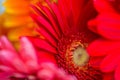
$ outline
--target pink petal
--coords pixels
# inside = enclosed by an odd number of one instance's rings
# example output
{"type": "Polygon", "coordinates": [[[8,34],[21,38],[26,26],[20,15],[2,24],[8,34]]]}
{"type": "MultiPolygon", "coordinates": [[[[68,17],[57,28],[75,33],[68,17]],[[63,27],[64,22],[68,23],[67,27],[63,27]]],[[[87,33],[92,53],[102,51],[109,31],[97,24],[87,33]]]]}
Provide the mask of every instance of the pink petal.
{"type": "Polygon", "coordinates": [[[93,0],[94,2],[94,6],[99,13],[103,13],[110,12],[108,13],[113,12],[114,12],[114,10],[112,6],[110,4],[108,0],[93,0]]]}
{"type": "Polygon", "coordinates": [[[52,46],[52,45],[48,43],[49,42],[43,39],[32,37],[28,37],[35,47],[36,47],[41,50],[46,51],[49,53],[57,54],[57,52],[56,48],[52,46]]]}
{"type": "Polygon", "coordinates": [[[20,59],[17,54],[17,53],[12,52],[7,50],[4,50],[0,51],[0,62],[1,62],[5,65],[9,67],[14,68],[21,72],[27,72],[27,69],[25,65],[20,59]]]}
{"type": "Polygon", "coordinates": [[[9,77],[12,76],[13,73],[11,72],[0,72],[0,79],[3,80],[10,80],[9,77]]]}
{"type": "Polygon", "coordinates": [[[25,37],[21,37],[20,41],[21,45],[20,54],[21,55],[23,60],[24,60],[26,65],[31,69],[33,69],[33,70],[38,68],[38,62],[35,49],[34,48],[30,41],[25,37]]]}
{"type": "Polygon", "coordinates": [[[0,48],[9,50],[14,51],[16,51],[13,46],[8,40],[5,36],[1,36],[0,39],[0,48]]]}
{"type": "Polygon", "coordinates": [[[9,66],[7,66],[0,64],[0,70],[6,72],[14,72],[15,70],[9,66]]]}
{"type": "Polygon", "coordinates": [[[45,63],[41,65],[41,69],[39,70],[37,76],[38,74],[39,79],[46,80],[46,79],[51,80],[78,80],[76,78],[70,75],[66,74],[63,70],[58,68],[52,64],[50,63],[45,63]]]}
{"type": "Polygon", "coordinates": [[[101,63],[100,68],[103,72],[112,72],[114,69],[115,71],[115,69],[119,63],[120,59],[120,49],[115,50],[111,51],[110,51],[108,56],[105,57],[101,63]]]}
{"type": "Polygon", "coordinates": [[[119,64],[116,69],[115,72],[115,80],[120,80],[120,64],[119,64]]]}
{"type": "Polygon", "coordinates": [[[89,44],[88,48],[87,49],[87,50],[91,57],[92,56],[104,56],[108,54],[110,54],[110,52],[112,52],[116,50],[120,49],[120,42],[118,41],[110,41],[103,39],[98,39],[89,44]]]}

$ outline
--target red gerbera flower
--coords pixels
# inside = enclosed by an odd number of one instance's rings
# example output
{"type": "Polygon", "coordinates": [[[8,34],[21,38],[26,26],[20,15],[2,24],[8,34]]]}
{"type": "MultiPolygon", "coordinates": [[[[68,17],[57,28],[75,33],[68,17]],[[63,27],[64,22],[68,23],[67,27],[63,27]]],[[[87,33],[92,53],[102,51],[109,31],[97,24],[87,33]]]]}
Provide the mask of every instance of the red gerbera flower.
{"type": "Polygon", "coordinates": [[[106,56],[101,63],[100,66],[101,71],[108,73],[113,72],[115,73],[115,80],[120,80],[120,63],[119,65],[120,57],[120,12],[119,14],[120,10],[120,1],[118,0],[109,1],[107,0],[94,0],[94,5],[99,14],[97,17],[89,22],[89,29],[94,32],[102,36],[101,37],[101,38],[96,40],[89,45],[87,51],[88,49],[89,54],[93,56],[106,56]]]}
{"type": "Polygon", "coordinates": [[[38,28],[37,29],[37,30],[40,34],[44,36],[45,39],[34,38],[30,38],[33,43],[41,52],[42,53],[48,53],[54,56],[60,68],[62,68],[67,72],[71,74],[76,76],[78,80],[103,80],[103,73],[100,71],[98,65],[99,67],[100,60],[103,58],[95,57],[91,57],[86,51],[87,46],[95,39],[96,39],[96,36],[92,34],[93,33],[88,30],[87,29],[87,21],[97,15],[92,5],[92,1],[90,0],[87,1],[83,0],[58,0],[58,3],[51,3],[47,0],[46,1],[47,6],[44,6],[38,3],[34,6],[33,7],[33,8],[36,12],[36,14],[33,14],[32,17],[40,27],[38,28]]]}
{"type": "Polygon", "coordinates": [[[17,51],[16,51],[12,45],[6,38],[7,37],[2,36],[0,39],[0,80],[75,80],[75,77],[67,74],[67,73],[63,72],[65,71],[61,69],[56,66],[56,62],[52,56],[53,55],[50,55],[46,53],[42,54],[35,50],[35,49],[32,45],[30,41],[25,37],[21,37],[20,41],[21,45],[21,47],[18,53],[17,51]]]}

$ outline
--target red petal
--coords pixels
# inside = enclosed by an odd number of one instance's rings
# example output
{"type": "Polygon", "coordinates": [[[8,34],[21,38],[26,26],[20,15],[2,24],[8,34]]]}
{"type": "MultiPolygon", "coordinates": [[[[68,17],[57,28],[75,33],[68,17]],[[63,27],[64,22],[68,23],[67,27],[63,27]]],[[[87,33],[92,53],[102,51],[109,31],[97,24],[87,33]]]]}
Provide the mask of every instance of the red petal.
{"type": "Polygon", "coordinates": [[[92,32],[97,33],[98,33],[98,31],[97,27],[98,29],[97,25],[98,23],[97,19],[93,19],[88,22],[88,27],[92,32]]]}
{"type": "Polygon", "coordinates": [[[44,39],[42,39],[34,37],[28,37],[35,47],[36,47],[41,50],[46,51],[49,53],[57,54],[57,52],[56,48],[49,44],[48,41],[47,41],[44,39]]]}
{"type": "MultiPolygon", "coordinates": [[[[114,73],[104,73],[103,75],[104,79],[102,80],[114,80],[114,73]]],[[[115,80],[116,80],[116,79],[115,78],[115,80]]]]}
{"type": "Polygon", "coordinates": [[[98,33],[104,37],[112,40],[120,40],[120,26],[119,28],[120,24],[120,16],[117,14],[106,14],[104,15],[100,15],[98,18],[98,27],[97,25],[98,29],[98,33]]]}
{"type": "Polygon", "coordinates": [[[99,34],[105,38],[113,40],[120,40],[120,26],[119,28],[120,24],[120,16],[117,14],[113,14],[110,13],[106,14],[101,14],[95,19],[90,21],[88,24],[89,29],[93,31],[94,32],[99,34]]]}
{"type": "MultiPolygon", "coordinates": [[[[39,21],[39,19],[37,18],[38,17],[37,15],[32,15],[33,19],[39,24],[40,28],[36,28],[36,29],[39,33],[41,33],[42,36],[44,36],[46,40],[47,39],[49,43],[51,43],[51,45],[53,45],[54,47],[56,47],[56,44],[58,44],[56,43],[58,41],[58,37],[56,33],[50,31],[49,28],[46,27],[50,26],[50,27],[52,27],[49,23],[45,21],[47,24],[44,23],[45,24],[41,23],[41,21],[39,21]],[[48,24],[48,26],[43,26],[43,25],[47,25],[48,24]],[[54,33],[55,35],[51,34],[54,33]],[[43,24],[43,25],[40,24],[43,24]],[[55,36],[56,35],[56,36],[55,36]]],[[[54,30],[51,28],[51,30],[54,30]]],[[[42,17],[41,17],[42,18],[42,17]]],[[[43,18],[44,19],[44,18],[43,18]]]]}
{"type": "Polygon", "coordinates": [[[119,63],[120,59],[120,49],[119,48],[116,50],[110,51],[108,56],[105,57],[101,63],[100,67],[103,72],[112,72],[114,69],[115,71],[115,69],[119,63]]]}
{"type": "Polygon", "coordinates": [[[91,57],[89,61],[90,65],[91,65],[96,68],[99,68],[100,64],[103,59],[103,57],[91,57]]]}
{"type": "Polygon", "coordinates": [[[120,64],[119,64],[116,69],[115,72],[115,80],[120,80],[120,64]]]}
{"type": "Polygon", "coordinates": [[[90,44],[89,45],[87,49],[87,50],[91,57],[92,56],[104,56],[111,53],[110,52],[114,53],[112,52],[119,49],[120,49],[120,42],[118,41],[119,42],[115,41],[110,41],[103,39],[98,39],[94,41],[90,44]]]}
{"type": "Polygon", "coordinates": [[[43,37],[44,35],[45,41],[46,39],[48,43],[49,42],[51,46],[52,46],[56,47],[57,45],[57,40],[48,33],[48,32],[41,28],[40,30],[40,28],[35,30],[38,31],[43,37]]]}
{"type": "Polygon", "coordinates": [[[52,37],[52,34],[54,38],[58,39],[58,37],[54,29],[48,21],[46,20],[45,19],[43,16],[31,15],[35,21],[36,21],[39,26],[42,26],[39,28],[43,28],[44,30],[44,31],[49,32],[49,35],[50,33],[52,37]]]}
{"type": "Polygon", "coordinates": [[[51,13],[50,9],[47,8],[49,7],[43,6],[40,4],[37,5],[44,11],[44,12],[47,19],[51,24],[51,25],[55,31],[58,35],[60,38],[61,32],[56,21],[56,19],[52,12],[51,13]]]}
{"type": "Polygon", "coordinates": [[[48,62],[52,63],[56,65],[56,60],[54,56],[56,55],[52,54],[51,54],[45,51],[39,50],[37,54],[38,56],[39,64],[45,63],[48,62]]]}
{"type": "Polygon", "coordinates": [[[94,5],[97,11],[100,13],[113,12],[114,12],[114,9],[113,8],[108,1],[109,0],[92,0],[94,1],[94,5]]]}
{"type": "Polygon", "coordinates": [[[68,32],[66,31],[69,30],[69,26],[68,28],[67,23],[65,23],[65,22],[62,15],[61,16],[60,10],[59,10],[57,5],[55,3],[51,4],[48,0],[47,2],[48,4],[52,10],[56,17],[58,21],[58,27],[60,27],[61,31],[64,33],[68,32]]]}

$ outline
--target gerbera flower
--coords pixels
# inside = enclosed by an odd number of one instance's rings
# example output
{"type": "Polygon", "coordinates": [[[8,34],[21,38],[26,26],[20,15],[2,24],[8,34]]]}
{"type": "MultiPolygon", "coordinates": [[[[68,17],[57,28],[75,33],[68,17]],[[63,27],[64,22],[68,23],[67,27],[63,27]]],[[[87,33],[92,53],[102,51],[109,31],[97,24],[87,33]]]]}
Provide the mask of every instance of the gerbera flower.
{"type": "MultiPolygon", "coordinates": [[[[0,29],[1,29],[0,34],[2,35],[6,35],[9,39],[11,41],[15,44],[13,45],[17,45],[18,47],[18,40],[20,36],[35,36],[38,34],[33,30],[35,26],[36,28],[36,24],[34,24],[34,23],[30,16],[31,10],[31,9],[30,5],[35,3],[39,1],[41,2],[41,4],[45,1],[43,0],[17,0],[17,3],[16,0],[4,0],[4,2],[2,6],[1,5],[2,3],[0,2],[1,9],[3,14],[2,13],[2,17],[0,17],[0,26],[1,24],[0,29]],[[4,6],[4,12],[3,12],[2,8],[3,9],[4,6]]],[[[54,0],[50,0],[52,1],[54,0]]]]}
{"type": "Polygon", "coordinates": [[[94,3],[94,5],[99,14],[98,15],[95,19],[92,19],[89,23],[89,29],[94,32],[100,35],[101,37],[101,38],[94,41],[89,45],[87,49],[90,55],[95,56],[106,56],[101,63],[100,66],[101,71],[108,73],[115,73],[115,80],[119,80],[120,78],[120,68],[119,64],[120,58],[120,12],[119,14],[120,8],[120,4],[119,0],[107,1],[109,0],[95,0],[94,3]]]}
{"type": "Polygon", "coordinates": [[[36,29],[39,33],[43,35],[45,39],[33,38],[29,37],[30,39],[36,47],[36,48],[40,49],[42,53],[48,53],[52,55],[56,58],[57,63],[59,66],[59,67],[64,69],[68,73],[76,76],[78,80],[101,80],[105,79],[102,72],[99,69],[99,64],[102,58],[96,57],[92,57],[87,53],[86,49],[89,43],[98,37],[91,33],[87,28],[87,21],[97,15],[92,5],[92,1],[90,0],[87,1],[83,0],[58,0],[58,3],[51,3],[47,0],[46,1],[46,2],[49,7],[44,6],[39,3],[38,3],[34,6],[32,6],[33,8],[36,12],[36,14],[32,14],[32,17],[40,27],[36,29]]]}
{"type": "Polygon", "coordinates": [[[46,53],[43,53],[45,54],[38,52],[40,51],[36,51],[34,47],[33,47],[31,42],[25,37],[21,37],[20,41],[21,45],[20,50],[17,52],[12,45],[7,39],[5,36],[2,36],[0,39],[0,79],[5,80],[75,80],[75,77],[67,74],[68,73],[66,73],[61,69],[60,69],[55,65],[57,65],[55,60],[53,56],[46,53]]]}

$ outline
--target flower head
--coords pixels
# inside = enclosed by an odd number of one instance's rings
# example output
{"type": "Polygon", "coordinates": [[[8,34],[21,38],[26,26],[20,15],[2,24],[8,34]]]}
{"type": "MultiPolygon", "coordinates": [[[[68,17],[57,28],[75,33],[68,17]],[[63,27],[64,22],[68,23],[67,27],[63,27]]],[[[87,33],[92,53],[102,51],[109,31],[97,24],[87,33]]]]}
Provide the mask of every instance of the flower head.
{"type": "Polygon", "coordinates": [[[75,77],[71,76],[64,72],[64,70],[60,69],[56,66],[56,64],[55,60],[53,56],[46,53],[44,53],[44,54],[40,52],[35,50],[35,49],[32,45],[30,41],[25,37],[21,37],[20,41],[21,45],[21,47],[19,51],[17,52],[11,44],[4,35],[0,39],[0,79],[6,80],[10,79],[8,80],[27,80],[25,79],[30,80],[56,80],[54,79],[59,80],[75,80],[75,77]]]}
{"type": "MultiPolygon", "coordinates": [[[[101,71],[107,73],[111,73],[111,74],[115,73],[114,79],[117,80],[119,80],[120,79],[119,75],[120,77],[120,68],[119,64],[120,58],[120,53],[119,55],[120,51],[120,15],[119,10],[120,12],[120,7],[115,7],[120,5],[120,2],[117,0],[111,0],[113,1],[105,0],[95,0],[94,3],[94,5],[96,9],[98,12],[98,16],[90,21],[89,22],[89,26],[88,26],[90,30],[100,35],[101,37],[98,39],[97,39],[90,44],[87,49],[87,50],[91,56],[105,56],[105,57],[102,61],[100,65],[100,67],[101,71]]],[[[113,77],[112,75],[111,77],[113,77]]]]}
{"type": "Polygon", "coordinates": [[[87,1],[83,0],[58,0],[58,3],[51,3],[47,0],[46,0],[46,4],[49,6],[44,6],[39,3],[38,3],[34,6],[32,6],[33,8],[36,12],[36,14],[32,14],[32,17],[40,27],[39,26],[36,30],[45,37],[43,38],[45,39],[33,38],[28,37],[30,38],[30,39],[36,47],[37,48],[41,50],[41,52],[46,53],[46,52],[52,55],[56,58],[57,63],[59,66],[59,67],[64,69],[68,73],[76,76],[78,80],[101,80],[103,79],[103,75],[101,71],[100,71],[98,67],[101,59],[93,57],[87,53],[86,49],[89,43],[95,39],[96,39],[96,35],[95,35],[87,29],[87,23],[90,18],[97,15],[92,5],[92,1],[91,0],[87,1]],[[89,15],[88,13],[89,10],[89,15]]]}

